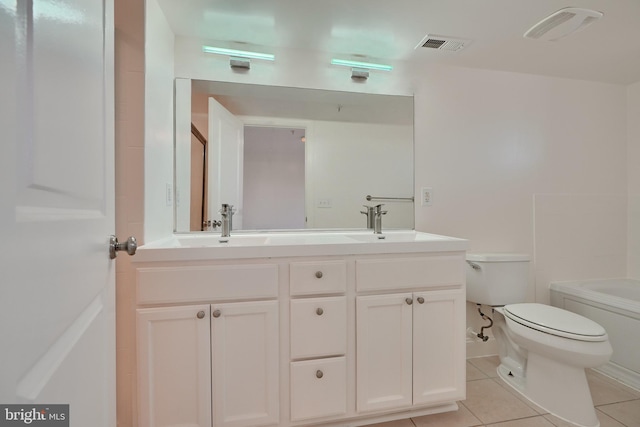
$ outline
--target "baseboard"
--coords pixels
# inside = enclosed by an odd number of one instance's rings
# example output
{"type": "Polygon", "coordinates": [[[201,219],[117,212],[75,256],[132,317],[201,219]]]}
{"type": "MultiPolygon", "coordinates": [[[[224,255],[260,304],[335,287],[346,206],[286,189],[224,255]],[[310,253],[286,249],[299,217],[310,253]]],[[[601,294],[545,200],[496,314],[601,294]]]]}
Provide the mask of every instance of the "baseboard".
{"type": "Polygon", "coordinates": [[[498,354],[498,347],[495,338],[491,337],[485,342],[479,339],[475,339],[467,336],[466,347],[466,358],[472,358],[481,357],[494,355],[498,354]]]}

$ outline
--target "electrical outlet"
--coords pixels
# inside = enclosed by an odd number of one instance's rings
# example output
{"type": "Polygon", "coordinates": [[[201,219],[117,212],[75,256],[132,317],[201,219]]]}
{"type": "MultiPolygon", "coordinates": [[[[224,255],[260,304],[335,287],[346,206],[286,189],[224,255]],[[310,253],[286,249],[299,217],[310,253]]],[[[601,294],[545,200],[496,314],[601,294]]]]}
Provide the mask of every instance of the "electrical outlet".
{"type": "Polygon", "coordinates": [[[433,189],[430,187],[423,187],[421,190],[421,205],[424,206],[432,206],[433,200],[433,189]]]}

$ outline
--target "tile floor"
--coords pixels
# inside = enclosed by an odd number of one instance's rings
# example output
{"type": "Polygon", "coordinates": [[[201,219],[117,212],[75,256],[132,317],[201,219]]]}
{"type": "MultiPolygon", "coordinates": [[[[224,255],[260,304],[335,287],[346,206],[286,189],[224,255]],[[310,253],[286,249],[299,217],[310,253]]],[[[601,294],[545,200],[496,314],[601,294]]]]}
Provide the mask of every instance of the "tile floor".
{"type": "MultiPolygon", "coordinates": [[[[497,355],[467,360],[467,399],[458,403],[460,408],[457,412],[445,413],[371,425],[366,427],[474,427],[478,426],[515,427],[567,427],[571,425],[558,419],[525,399],[507,385],[497,376],[496,369],[498,362],[497,355]]],[[[640,427],[640,392],[594,371],[589,370],[587,375],[596,411],[602,427],[640,427]]]]}

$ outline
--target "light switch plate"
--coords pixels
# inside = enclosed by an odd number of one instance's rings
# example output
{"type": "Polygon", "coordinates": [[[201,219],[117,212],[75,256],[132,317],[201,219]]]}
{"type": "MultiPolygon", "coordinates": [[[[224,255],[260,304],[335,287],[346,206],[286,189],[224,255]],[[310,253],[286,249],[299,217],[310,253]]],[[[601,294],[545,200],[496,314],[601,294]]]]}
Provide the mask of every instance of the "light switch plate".
{"type": "Polygon", "coordinates": [[[332,206],[332,204],[331,199],[318,199],[317,203],[317,207],[320,208],[331,208],[332,206]]]}
{"type": "Polygon", "coordinates": [[[167,183],[166,186],[166,206],[172,206],[173,202],[173,192],[172,185],[169,183],[167,183]]]}

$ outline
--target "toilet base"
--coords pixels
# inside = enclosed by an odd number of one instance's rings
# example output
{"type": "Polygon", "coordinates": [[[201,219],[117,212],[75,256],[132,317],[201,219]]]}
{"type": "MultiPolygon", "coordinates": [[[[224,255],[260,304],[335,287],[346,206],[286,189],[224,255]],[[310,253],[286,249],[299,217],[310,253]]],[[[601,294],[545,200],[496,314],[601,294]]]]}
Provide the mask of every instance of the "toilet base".
{"type": "Polygon", "coordinates": [[[509,367],[501,364],[497,370],[500,378],[526,398],[558,418],[577,426],[584,427],[600,427],[589,389],[584,368],[572,366],[529,352],[524,377],[511,375],[509,367]]]}

